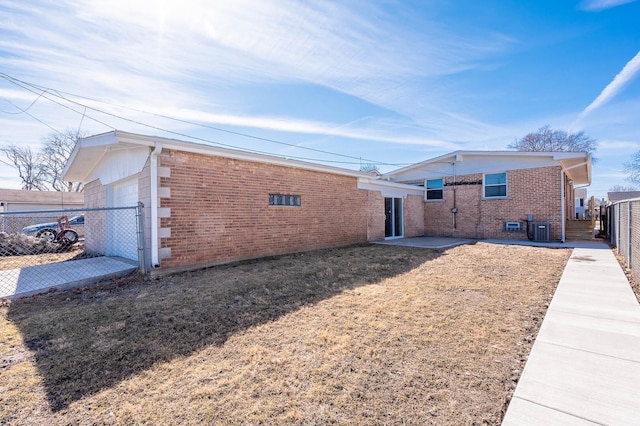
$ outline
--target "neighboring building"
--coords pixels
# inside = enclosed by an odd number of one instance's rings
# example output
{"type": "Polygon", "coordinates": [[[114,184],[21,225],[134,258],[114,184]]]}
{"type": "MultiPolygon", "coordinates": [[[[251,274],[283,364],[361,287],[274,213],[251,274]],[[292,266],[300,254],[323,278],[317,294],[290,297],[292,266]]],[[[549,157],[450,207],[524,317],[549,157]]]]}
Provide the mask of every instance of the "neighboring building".
{"type": "Polygon", "coordinates": [[[620,191],[618,192],[607,192],[607,198],[609,203],[614,203],[620,201],[638,198],[640,198],[640,191],[620,191]]]}
{"type": "MultiPolygon", "coordinates": [[[[527,238],[525,222],[531,214],[533,221],[549,224],[551,240],[563,239],[564,220],[575,216],[575,204],[570,184],[590,183],[590,157],[583,153],[474,152],[460,151],[380,176],[368,173],[170,139],[114,131],[83,139],[77,144],[65,169],[65,180],[84,182],[86,207],[111,207],[135,205],[139,200],[144,204],[145,236],[148,253],[147,263],[166,272],[218,264],[238,260],[394,238],[433,235],[479,238],[527,238]]],[[[96,232],[96,247],[117,244],[128,236],[119,233],[113,242],[107,231],[96,232]]],[[[86,217],[87,234],[85,244],[91,246],[90,219],[86,217]]]]}
{"type": "Polygon", "coordinates": [[[0,211],[5,212],[27,211],[38,210],[52,210],[76,208],[82,208],[84,205],[84,194],[80,192],[39,191],[4,189],[0,189],[0,211]]]}
{"type": "Polygon", "coordinates": [[[79,192],[39,191],[5,189],[0,189],[0,231],[11,233],[18,232],[24,227],[32,224],[36,222],[43,222],[54,221],[61,215],[57,212],[47,213],[39,213],[34,215],[32,211],[43,211],[69,209],[76,209],[84,207],[84,194],[79,192]],[[24,214],[20,214],[20,212],[28,212],[24,214]]]}
{"type": "Polygon", "coordinates": [[[587,214],[589,210],[588,202],[587,197],[587,188],[579,188],[574,190],[575,206],[575,219],[579,220],[583,220],[587,218],[587,214]]]}

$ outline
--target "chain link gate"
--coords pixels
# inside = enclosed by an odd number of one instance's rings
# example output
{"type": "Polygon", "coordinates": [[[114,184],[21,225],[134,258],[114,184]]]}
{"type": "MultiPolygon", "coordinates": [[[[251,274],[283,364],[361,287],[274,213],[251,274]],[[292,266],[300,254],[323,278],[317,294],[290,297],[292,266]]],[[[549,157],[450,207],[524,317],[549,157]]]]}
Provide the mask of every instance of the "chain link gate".
{"type": "Polygon", "coordinates": [[[103,279],[124,275],[137,270],[146,270],[142,206],[140,202],[138,206],[126,207],[8,212],[0,212],[0,298],[11,298],[46,292],[53,288],[59,289],[92,284],[103,279]]]}

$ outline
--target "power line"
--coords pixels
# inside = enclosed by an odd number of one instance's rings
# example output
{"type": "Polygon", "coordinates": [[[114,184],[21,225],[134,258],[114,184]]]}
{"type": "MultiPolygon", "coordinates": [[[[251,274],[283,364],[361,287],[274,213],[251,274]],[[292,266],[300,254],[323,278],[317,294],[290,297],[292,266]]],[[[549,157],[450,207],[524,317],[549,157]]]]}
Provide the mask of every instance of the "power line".
{"type": "Polygon", "coordinates": [[[34,105],[35,105],[37,101],[41,98],[45,91],[41,91],[43,92],[34,100],[31,103],[27,108],[23,109],[17,106],[6,98],[2,97],[2,99],[9,103],[13,106],[19,110],[19,112],[11,112],[2,110],[0,111],[7,114],[16,115],[17,115],[25,113],[34,105]]]}
{"type": "MultiPolygon", "coordinates": [[[[23,110],[12,102],[7,99],[3,97],[2,99],[4,100],[22,112],[19,113],[23,113],[42,124],[54,131],[54,132],[62,134],[62,133],[48,124],[41,120],[36,117],[27,111],[35,102],[35,101],[26,109],[23,110]]],[[[42,94],[38,96],[38,99],[44,95],[42,94]]]]}
{"type": "MultiPolygon", "coordinates": [[[[50,94],[54,96],[61,97],[61,96],[51,92],[55,89],[41,88],[35,85],[16,79],[11,78],[11,81],[5,78],[6,74],[0,73],[0,77],[4,78],[9,81],[18,86],[30,92],[35,94],[36,92],[29,87],[31,87],[40,89],[42,92],[40,96],[56,104],[77,114],[84,115],[76,110],[60,102],[50,98],[45,94],[50,94]]],[[[105,123],[95,118],[87,116],[88,118],[113,130],[116,130],[116,128],[105,123]]],[[[55,129],[38,119],[33,116],[29,113],[26,114],[50,128],[55,132],[59,134],[63,135],[63,133],[55,129]]]]}
{"type": "Polygon", "coordinates": [[[252,149],[241,148],[236,145],[228,144],[204,138],[197,137],[155,126],[102,110],[65,97],[63,93],[67,95],[129,110],[174,121],[210,129],[262,141],[325,154],[356,160],[356,162],[329,160],[296,156],[285,156],[289,158],[304,160],[343,164],[360,164],[367,163],[381,165],[401,166],[405,164],[393,164],[351,156],[314,148],[300,146],[284,142],[208,125],[150,112],[122,105],[115,104],[83,96],[61,91],[27,82],[10,76],[5,73],[0,73],[0,77],[18,86],[35,94],[32,88],[41,91],[36,101],[42,97],[67,109],[88,118],[114,130],[114,127],[86,114],[87,108],[96,112],[156,130],[183,137],[235,149],[241,149],[256,153],[274,156],[274,153],[252,149]],[[81,107],[86,110],[82,113],[47,96],[50,95],[81,107]]]}

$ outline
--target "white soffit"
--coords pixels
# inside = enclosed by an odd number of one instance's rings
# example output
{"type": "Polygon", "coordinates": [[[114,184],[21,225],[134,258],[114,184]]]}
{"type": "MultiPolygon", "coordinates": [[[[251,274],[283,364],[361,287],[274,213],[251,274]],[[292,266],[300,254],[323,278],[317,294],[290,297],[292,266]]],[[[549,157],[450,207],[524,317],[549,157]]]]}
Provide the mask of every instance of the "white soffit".
{"type": "Polygon", "coordinates": [[[99,178],[102,184],[105,185],[127,178],[141,172],[145,165],[150,153],[149,147],[127,147],[127,149],[118,149],[117,145],[108,148],[104,153],[101,160],[86,178],[87,183],[99,178]]]}
{"type": "MultiPolygon", "coordinates": [[[[383,175],[397,181],[409,181],[423,179],[432,179],[441,178],[446,176],[476,174],[535,168],[572,165],[581,163],[586,161],[588,157],[585,153],[569,153],[565,152],[549,153],[538,152],[532,153],[525,153],[514,151],[488,152],[465,152],[461,151],[430,160],[383,175]]],[[[578,169],[573,173],[578,174],[578,169]]]]}
{"type": "Polygon", "coordinates": [[[401,198],[410,195],[424,196],[425,187],[402,184],[375,179],[359,178],[357,188],[372,191],[378,191],[385,197],[394,197],[401,198]]]}

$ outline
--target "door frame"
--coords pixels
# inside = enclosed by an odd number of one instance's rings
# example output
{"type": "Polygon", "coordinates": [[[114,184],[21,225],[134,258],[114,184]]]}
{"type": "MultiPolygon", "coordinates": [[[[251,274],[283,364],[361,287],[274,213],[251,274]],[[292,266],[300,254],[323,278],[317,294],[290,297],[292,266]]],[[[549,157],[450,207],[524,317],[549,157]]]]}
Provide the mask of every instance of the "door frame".
{"type": "Polygon", "coordinates": [[[404,237],[404,201],[402,197],[385,197],[385,239],[396,239],[404,237]]]}

